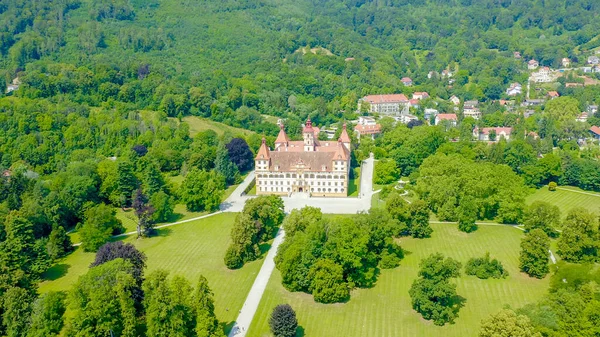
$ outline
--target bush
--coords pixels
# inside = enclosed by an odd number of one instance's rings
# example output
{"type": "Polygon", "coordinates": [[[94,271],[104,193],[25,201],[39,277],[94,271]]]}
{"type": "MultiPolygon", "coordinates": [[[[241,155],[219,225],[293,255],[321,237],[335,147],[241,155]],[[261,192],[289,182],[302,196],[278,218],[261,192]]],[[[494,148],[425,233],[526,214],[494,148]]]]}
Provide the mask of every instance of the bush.
{"type": "Polygon", "coordinates": [[[296,335],[296,331],[298,324],[295,312],[289,304],[284,304],[275,307],[270,317],[269,324],[271,331],[275,337],[292,337],[296,335]]]}
{"type": "Polygon", "coordinates": [[[316,302],[325,303],[329,303],[342,302],[348,299],[349,295],[349,290],[348,285],[344,280],[342,267],[331,260],[327,259],[319,259],[309,271],[309,279],[313,279],[310,289],[316,302]]]}
{"type": "Polygon", "coordinates": [[[557,183],[555,182],[550,182],[548,186],[549,191],[556,191],[557,185],[557,183]]]}
{"type": "Polygon", "coordinates": [[[466,275],[472,275],[476,276],[481,279],[494,278],[504,278],[508,276],[508,272],[504,269],[501,263],[496,259],[490,260],[490,254],[486,253],[485,257],[481,258],[471,258],[467,263],[465,270],[466,275]]]}
{"type": "Polygon", "coordinates": [[[227,268],[232,269],[237,269],[243,266],[243,260],[240,255],[238,251],[235,247],[231,246],[227,249],[225,256],[224,261],[227,268]]]}

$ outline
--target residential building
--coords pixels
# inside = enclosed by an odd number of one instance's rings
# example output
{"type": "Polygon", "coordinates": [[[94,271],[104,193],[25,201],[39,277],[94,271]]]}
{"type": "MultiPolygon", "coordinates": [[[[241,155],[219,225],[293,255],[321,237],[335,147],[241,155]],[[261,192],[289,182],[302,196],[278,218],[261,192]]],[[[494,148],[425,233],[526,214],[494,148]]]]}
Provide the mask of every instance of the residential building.
{"type": "Polygon", "coordinates": [[[595,55],[588,57],[587,63],[593,65],[600,64],[600,57],[599,57],[595,55]]]}
{"type": "Polygon", "coordinates": [[[371,95],[363,97],[359,102],[359,111],[363,102],[367,102],[369,105],[369,112],[387,115],[398,115],[408,111],[409,101],[407,97],[403,94],[390,94],[388,95],[371,95]]]}
{"type": "Polygon", "coordinates": [[[422,100],[420,99],[425,99],[430,97],[428,93],[426,92],[415,92],[412,97],[413,99],[422,100]]]}
{"type": "Polygon", "coordinates": [[[465,101],[463,108],[463,116],[466,117],[471,117],[477,120],[479,120],[480,119],[482,115],[479,109],[479,102],[477,101],[465,101]]]}
{"type": "Polygon", "coordinates": [[[427,108],[425,109],[424,110],[424,119],[428,121],[430,120],[432,116],[436,116],[439,112],[437,109],[427,108]]]}
{"type": "Polygon", "coordinates": [[[336,197],[346,197],[348,192],[348,180],[350,171],[351,142],[345,126],[338,141],[319,141],[312,123],[309,118],[303,129],[303,141],[290,141],[282,126],[276,140],[274,149],[270,150],[264,138],[255,159],[256,179],[256,194],[261,195],[267,194],[286,195],[293,193],[307,193],[311,196],[336,197]]]}
{"type": "Polygon", "coordinates": [[[522,92],[522,85],[519,83],[512,83],[506,91],[506,94],[509,96],[516,96],[521,94],[522,92]]]}
{"type": "Polygon", "coordinates": [[[536,106],[540,106],[544,104],[546,100],[542,99],[528,99],[521,103],[521,106],[526,107],[536,106]]]}
{"type": "Polygon", "coordinates": [[[446,70],[446,69],[442,71],[441,76],[444,78],[449,78],[453,76],[453,73],[448,70],[446,70]]]}
{"type": "Polygon", "coordinates": [[[549,83],[554,81],[554,78],[551,71],[549,67],[542,67],[538,72],[532,73],[531,77],[532,81],[536,82],[537,83],[549,83]]]}
{"type": "Polygon", "coordinates": [[[448,121],[448,123],[452,126],[456,126],[457,122],[457,115],[455,114],[438,114],[435,118],[435,125],[438,125],[444,121],[448,121]]]}
{"type": "Polygon", "coordinates": [[[399,116],[393,118],[398,122],[405,124],[407,124],[412,121],[417,121],[418,119],[418,117],[413,115],[407,114],[399,116]]]}
{"type": "Polygon", "coordinates": [[[565,83],[565,87],[568,88],[578,87],[582,87],[584,85],[581,83],[565,83]]]}
{"type": "Polygon", "coordinates": [[[528,69],[530,70],[534,70],[538,68],[539,66],[539,62],[533,59],[528,62],[528,69]]]}
{"type": "Polygon", "coordinates": [[[357,134],[357,138],[359,139],[363,137],[364,136],[370,136],[374,140],[375,136],[380,134],[381,132],[381,125],[377,124],[373,125],[365,125],[359,124],[355,126],[354,130],[357,134]]]}
{"type": "Polygon", "coordinates": [[[405,77],[401,79],[401,81],[404,85],[405,86],[412,86],[413,84],[413,83],[412,79],[408,77],[405,77]]]}
{"type": "Polygon", "coordinates": [[[587,122],[588,118],[588,114],[587,112],[583,112],[577,116],[576,121],[581,122],[587,122]]]}
{"type": "Polygon", "coordinates": [[[475,128],[473,131],[473,136],[477,139],[481,141],[498,141],[501,139],[510,140],[512,133],[512,127],[489,127],[487,128],[475,128]]]}
{"type": "Polygon", "coordinates": [[[589,105],[587,108],[587,112],[591,114],[594,114],[598,112],[598,105],[589,105]]]}
{"type": "Polygon", "coordinates": [[[521,59],[522,57],[520,52],[516,51],[514,52],[513,53],[513,57],[516,59],[521,59]]]}
{"type": "Polygon", "coordinates": [[[420,105],[420,103],[419,99],[412,99],[409,101],[409,105],[411,108],[418,109],[420,105]]]}
{"type": "Polygon", "coordinates": [[[460,104],[460,100],[457,96],[453,95],[452,95],[449,100],[455,105],[459,105],[460,104]]]}
{"type": "Polygon", "coordinates": [[[366,116],[359,116],[358,123],[356,124],[361,125],[375,125],[377,124],[375,119],[374,117],[366,116]]]}
{"type": "Polygon", "coordinates": [[[547,94],[547,96],[551,99],[557,98],[560,97],[559,93],[556,91],[548,91],[547,94]]]}
{"type": "Polygon", "coordinates": [[[566,68],[570,66],[571,62],[572,61],[568,58],[563,58],[561,64],[562,62],[562,66],[566,68]]]}
{"type": "Polygon", "coordinates": [[[589,130],[593,138],[600,140],[600,127],[596,126],[592,126],[589,130]]]}

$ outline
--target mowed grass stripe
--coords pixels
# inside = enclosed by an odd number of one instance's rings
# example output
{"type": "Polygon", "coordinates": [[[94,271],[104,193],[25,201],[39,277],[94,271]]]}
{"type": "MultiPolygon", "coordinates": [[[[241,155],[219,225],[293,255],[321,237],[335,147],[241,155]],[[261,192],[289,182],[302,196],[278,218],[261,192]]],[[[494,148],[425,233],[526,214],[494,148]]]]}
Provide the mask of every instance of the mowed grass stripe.
{"type": "Polygon", "coordinates": [[[561,187],[555,191],[549,191],[547,187],[544,187],[538,190],[527,198],[527,203],[530,204],[536,201],[544,201],[554,205],[558,206],[561,211],[563,218],[569,210],[576,207],[582,207],[596,213],[600,213],[600,194],[583,190],[570,186],[564,186],[566,187],[561,187]],[[577,193],[579,192],[584,192],[588,194],[577,193]]]}
{"type": "Polygon", "coordinates": [[[519,247],[523,232],[511,227],[497,226],[480,226],[478,231],[470,234],[459,232],[456,225],[448,224],[433,224],[434,232],[431,239],[423,239],[401,238],[400,243],[407,253],[400,266],[394,270],[382,270],[377,283],[372,289],[355,289],[348,303],[328,305],[315,303],[310,295],[301,293],[290,293],[281,286],[281,276],[277,270],[273,273],[248,335],[252,337],[269,337],[268,317],[275,305],[288,302],[297,312],[299,323],[305,331],[305,336],[345,336],[349,337],[370,336],[432,336],[465,337],[477,335],[481,319],[507,305],[517,308],[540,299],[546,292],[548,285],[548,279],[539,280],[530,278],[518,271],[518,263],[519,247]],[[500,260],[510,273],[508,279],[496,280],[481,280],[473,276],[462,275],[456,282],[458,294],[466,298],[465,306],[461,310],[455,324],[439,327],[422,319],[420,315],[412,310],[408,291],[418,272],[420,260],[437,251],[460,261],[464,266],[469,258],[482,256],[489,251],[491,256],[500,260]]]}
{"type": "MultiPolygon", "coordinates": [[[[160,269],[168,270],[172,275],[180,275],[185,277],[195,286],[200,274],[207,278],[215,296],[215,311],[220,321],[229,325],[234,321],[253,283],[262,263],[262,259],[248,264],[239,270],[231,271],[224,266],[223,258],[230,241],[230,233],[236,213],[224,213],[203,219],[160,229],[157,236],[138,240],[132,235],[121,240],[132,243],[147,255],[147,273],[160,269]]],[[[53,268],[55,272],[50,274],[51,279],[45,281],[40,284],[40,293],[52,290],[69,290],[77,280],[79,276],[85,274],[94,258],[95,253],[84,253],[79,247],[76,251],[61,261],[53,268]],[[66,269],[66,273],[60,272],[66,269]]]]}

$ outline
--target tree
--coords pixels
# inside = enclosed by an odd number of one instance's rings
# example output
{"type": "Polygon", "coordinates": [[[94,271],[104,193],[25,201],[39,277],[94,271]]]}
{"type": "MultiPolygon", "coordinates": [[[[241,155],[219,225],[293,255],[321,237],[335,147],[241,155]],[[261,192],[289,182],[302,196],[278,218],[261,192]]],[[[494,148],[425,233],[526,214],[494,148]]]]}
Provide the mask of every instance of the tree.
{"type": "Polygon", "coordinates": [[[51,259],[56,259],[62,257],[66,255],[73,250],[73,247],[70,238],[67,234],[65,230],[62,226],[56,226],[50,234],[47,246],[48,255],[49,255],[51,259]]]}
{"type": "Polygon", "coordinates": [[[181,199],[186,205],[187,211],[202,211],[207,210],[211,211],[217,209],[220,204],[223,191],[225,188],[225,180],[223,176],[215,172],[207,172],[192,168],[186,176],[181,188],[181,199]]]}
{"type": "Polygon", "coordinates": [[[247,200],[244,206],[243,213],[247,214],[256,222],[256,226],[258,230],[257,237],[259,241],[266,241],[274,237],[276,230],[281,224],[285,216],[283,199],[281,197],[273,195],[266,196],[259,196],[255,198],[247,200]]]}
{"type": "Polygon", "coordinates": [[[308,276],[312,281],[310,286],[310,290],[316,302],[325,303],[329,303],[342,302],[348,299],[350,295],[348,284],[344,281],[343,274],[343,268],[330,259],[319,259],[310,269],[308,276]]]}
{"type": "Polygon", "coordinates": [[[192,288],[187,280],[178,276],[173,277],[169,283],[167,280],[168,272],[161,270],[157,270],[149,275],[145,281],[143,287],[145,296],[144,299],[144,306],[146,313],[147,336],[164,336],[185,337],[194,335],[195,322],[195,316],[192,304],[192,288]]]}
{"type": "Polygon", "coordinates": [[[138,238],[145,236],[151,236],[154,232],[154,221],[153,221],[155,209],[148,202],[147,195],[143,194],[142,190],[138,188],[135,193],[135,195],[132,206],[138,219],[138,222],[136,227],[138,238]]]}
{"type": "Polygon", "coordinates": [[[456,285],[450,283],[448,279],[460,276],[460,263],[450,258],[444,259],[443,255],[438,253],[430,255],[428,258],[423,259],[420,264],[419,278],[414,281],[409,292],[411,299],[413,309],[421,314],[426,320],[433,320],[435,325],[443,325],[447,323],[452,323],[457,316],[460,304],[457,298],[456,289],[456,285]]]}
{"type": "Polygon", "coordinates": [[[58,336],[62,329],[64,324],[64,320],[63,316],[66,310],[65,300],[66,298],[66,294],[62,292],[49,292],[40,295],[33,304],[30,327],[27,337],[51,337],[58,336]]]}
{"type": "Polygon", "coordinates": [[[193,301],[194,303],[194,309],[196,312],[196,324],[195,331],[197,337],[214,337],[223,336],[218,323],[219,323],[214,312],[214,301],[212,292],[205,277],[200,275],[193,301]]]}
{"type": "Polygon", "coordinates": [[[98,248],[109,240],[111,236],[123,230],[122,221],[116,218],[116,210],[109,206],[104,204],[100,204],[91,207],[84,212],[84,221],[79,230],[82,242],[82,247],[85,252],[92,252],[98,250],[98,248]]]}
{"type": "Polygon", "coordinates": [[[465,197],[461,202],[458,211],[458,229],[463,232],[470,233],[478,229],[478,227],[476,223],[478,215],[477,212],[477,205],[475,204],[475,200],[471,197],[465,197]]]}
{"type": "Polygon", "coordinates": [[[123,207],[130,205],[130,201],[132,196],[133,191],[137,188],[138,183],[132,166],[130,162],[126,160],[122,160],[118,162],[117,167],[116,190],[119,196],[121,202],[120,206],[123,207]]]}
{"type": "Polygon", "coordinates": [[[236,178],[239,174],[238,167],[230,160],[228,149],[223,145],[221,143],[217,149],[217,155],[215,161],[215,171],[223,176],[227,185],[231,185],[235,183],[236,178]]]}
{"type": "Polygon", "coordinates": [[[520,270],[526,273],[531,277],[542,278],[549,272],[548,262],[550,241],[548,237],[542,229],[534,229],[525,235],[521,242],[520,265],[520,270]]]}
{"type": "Polygon", "coordinates": [[[21,337],[26,335],[31,310],[32,294],[27,290],[22,288],[14,287],[7,290],[3,296],[2,311],[2,322],[5,328],[6,337],[21,337]]]}
{"type": "Polygon", "coordinates": [[[152,196],[156,193],[163,190],[165,185],[164,179],[160,170],[160,166],[157,161],[153,161],[147,165],[144,172],[143,181],[144,193],[148,195],[152,196]]]}
{"type": "Polygon", "coordinates": [[[132,265],[131,274],[136,282],[137,286],[133,293],[136,304],[140,303],[143,297],[143,293],[141,291],[142,283],[144,279],[144,270],[146,266],[146,257],[144,253],[139,251],[130,243],[124,243],[120,240],[115,242],[109,242],[101,246],[96,253],[95,259],[89,267],[95,267],[116,259],[122,259],[128,261],[132,265]]]}
{"type": "Polygon", "coordinates": [[[381,160],[375,163],[374,182],[376,184],[385,185],[397,182],[400,176],[400,171],[397,167],[396,162],[392,160],[381,160]]]}
{"type": "Polygon", "coordinates": [[[524,215],[524,220],[523,222],[526,233],[537,228],[541,229],[550,237],[554,237],[558,235],[555,229],[560,227],[560,221],[561,217],[560,210],[558,207],[543,201],[534,201],[527,209],[524,215]]]}
{"type": "Polygon", "coordinates": [[[562,226],[563,230],[557,244],[558,250],[558,254],[565,260],[571,262],[596,261],[598,257],[598,252],[600,233],[598,226],[598,219],[594,214],[583,208],[573,208],[568,213],[562,226]]]}
{"type": "Polygon", "coordinates": [[[499,337],[503,336],[518,337],[541,337],[542,335],[538,332],[536,332],[528,317],[523,315],[518,315],[513,311],[509,309],[503,309],[487,318],[482,321],[482,325],[479,333],[479,337],[499,337]]]}
{"type": "Polygon", "coordinates": [[[150,201],[149,205],[154,211],[152,215],[151,222],[156,223],[167,222],[173,216],[174,212],[175,203],[174,198],[169,195],[163,191],[159,191],[150,197],[150,201]]]}
{"type": "Polygon", "coordinates": [[[426,203],[422,200],[417,200],[409,205],[410,217],[409,233],[412,237],[417,238],[425,238],[430,236],[433,231],[429,223],[430,215],[429,209],[426,203]]]}
{"type": "Polygon", "coordinates": [[[306,206],[299,210],[295,209],[291,211],[289,215],[285,218],[282,224],[283,229],[285,230],[286,236],[288,239],[294,236],[298,232],[303,232],[310,224],[318,222],[322,219],[322,213],[320,208],[313,207],[309,206],[306,206]]]}
{"type": "Polygon", "coordinates": [[[247,143],[243,138],[233,138],[226,146],[228,153],[229,158],[237,167],[240,172],[244,172],[252,169],[254,165],[254,156],[247,143]]]}
{"type": "Polygon", "coordinates": [[[258,230],[255,222],[250,215],[245,212],[243,212],[236,217],[231,233],[232,244],[228,248],[224,259],[226,266],[230,269],[236,269],[241,267],[245,262],[254,260],[259,256],[260,252],[258,245],[259,241],[258,236],[258,230]]]}
{"type": "Polygon", "coordinates": [[[283,304],[275,307],[273,311],[269,320],[269,324],[271,331],[275,337],[292,337],[296,336],[296,331],[298,324],[295,312],[289,304],[283,304]]]}
{"type": "Polygon", "coordinates": [[[136,312],[132,289],[137,285],[133,275],[133,266],[129,262],[122,259],[116,259],[89,269],[87,273],[79,277],[69,294],[69,302],[73,310],[73,315],[67,330],[67,335],[79,336],[102,337],[113,335],[125,337],[136,336],[136,312]]]}
{"type": "Polygon", "coordinates": [[[490,260],[490,256],[489,252],[482,258],[470,258],[465,267],[465,274],[470,275],[474,275],[481,279],[494,278],[504,278],[508,276],[508,273],[497,259],[490,260]]]}

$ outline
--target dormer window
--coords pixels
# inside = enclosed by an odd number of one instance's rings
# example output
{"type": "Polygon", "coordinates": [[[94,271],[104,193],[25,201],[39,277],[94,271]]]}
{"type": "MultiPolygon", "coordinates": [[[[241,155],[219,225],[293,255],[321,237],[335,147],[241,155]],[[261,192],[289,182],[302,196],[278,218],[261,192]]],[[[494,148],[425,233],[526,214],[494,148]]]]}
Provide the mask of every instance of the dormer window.
{"type": "Polygon", "coordinates": [[[326,171],[327,170],[327,166],[326,165],[322,165],[322,171],[326,171]]]}

